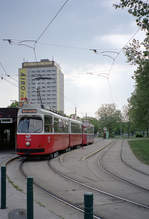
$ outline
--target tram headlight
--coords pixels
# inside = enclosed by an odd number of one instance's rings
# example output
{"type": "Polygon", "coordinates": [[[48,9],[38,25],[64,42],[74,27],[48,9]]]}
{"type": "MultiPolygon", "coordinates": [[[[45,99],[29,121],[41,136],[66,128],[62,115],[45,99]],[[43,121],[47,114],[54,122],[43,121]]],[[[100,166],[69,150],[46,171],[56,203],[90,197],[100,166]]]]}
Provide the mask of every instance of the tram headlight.
{"type": "Polygon", "coordinates": [[[26,142],[26,146],[30,147],[28,146],[30,146],[30,142],[26,142]]]}

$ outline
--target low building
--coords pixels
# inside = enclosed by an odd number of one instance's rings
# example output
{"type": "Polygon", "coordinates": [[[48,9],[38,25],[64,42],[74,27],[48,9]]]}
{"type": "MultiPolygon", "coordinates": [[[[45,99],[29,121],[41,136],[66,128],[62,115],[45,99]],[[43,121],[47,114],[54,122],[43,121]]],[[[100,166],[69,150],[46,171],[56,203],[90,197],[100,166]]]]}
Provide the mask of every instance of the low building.
{"type": "Polygon", "coordinates": [[[16,138],[17,120],[17,118],[18,108],[0,108],[0,150],[15,150],[16,138]]]}

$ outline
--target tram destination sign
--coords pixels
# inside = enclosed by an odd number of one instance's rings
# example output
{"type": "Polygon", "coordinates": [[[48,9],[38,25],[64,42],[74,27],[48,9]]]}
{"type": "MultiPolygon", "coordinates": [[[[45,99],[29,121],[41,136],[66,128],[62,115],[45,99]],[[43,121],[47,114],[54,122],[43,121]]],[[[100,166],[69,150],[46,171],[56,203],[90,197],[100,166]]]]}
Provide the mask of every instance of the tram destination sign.
{"type": "Polygon", "coordinates": [[[35,109],[22,109],[22,113],[37,113],[37,110],[35,109]]]}

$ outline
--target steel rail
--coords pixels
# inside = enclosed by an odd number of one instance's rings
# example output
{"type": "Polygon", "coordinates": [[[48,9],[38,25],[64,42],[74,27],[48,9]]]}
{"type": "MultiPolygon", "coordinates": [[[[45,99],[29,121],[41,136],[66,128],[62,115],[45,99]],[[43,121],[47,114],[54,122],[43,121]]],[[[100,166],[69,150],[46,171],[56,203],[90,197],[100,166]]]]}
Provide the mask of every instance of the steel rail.
{"type": "MultiPolygon", "coordinates": [[[[133,182],[115,173],[108,169],[104,166],[102,160],[103,162],[103,158],[108,151],[111,148],[107,148],[109,149],[105,151],[104,152],[101,157],[98,161],[98,165],[100,165],[100,166],[106,173],[106,174],[110,175],[114,178],[118,178],[117,179],[128,184],[141,190],[149,192],[149,189],[148,189],[133,182]]],[[[149,209],[149,205],[147,205],[130,200],[126,199],[125,199],[126,201],[139,206],[144,208],[149,209]]]]}
{"type": "MultiPolygon", "coordinates": [[[[118,174],[115,173],[108,169],[104,166],[102,161],[103,159],[103,158],[107,152],[108,151],[105,151],[102,156],[101,159],[98,160],[98,164],[99,163],[101,168],[108,174],[114,177],[115,178],[116,178],[133,186],[142,190],[149,192],[149,189],[135,183],[123,177],[118,174]]],[[[143,175],[142,171],[136,171],[142,173],[143,175]]],[[[122,156],[120,151],[120,157],[122,156]]],[[[132,167],[131,169],[133,169],[132,167]]],[[[145,173],[144,175],[146,175],[145,173]]]]}
{"type": "MultiPolygon", "coordinates": [[[[63,198],[62,198],[48,190],[43,187],[36,182],[35,181],[34,179],[34,185],[42,190],[42,191],[46,192],[49,196],[62,203],[82,213],[84,213],[84,210],[76,205],[75,205],[72,203],[68,201],[63,198]]],[[[21,162],[19,167],[20,171],[25,178],[27,178],[27,174],[24,172],[23,167],[24,164],[26,160],[22,160],[22,162],[21,162]]],[[[93,218],[98,219],[102,219],[101,217],[94,214],[93,217],[93,218]]]]}
{"type": "Polygon", "coordinates": [[[134,205],[148,209],[149,209],[149,206],[147,205],[142,204],[128,199],[124,198],[120,196],[115,195],[111,193],[107,192],[103,190],[98,189],[94,187],[88,185],[81,182],[76,179],[69,177],[60,172],[61,171],[55,170],[50,164],[50,167],[54,172],[58,174],[64,178],[80,185],[81,186],[85,187],[93,191],[98,192],[102,194],[106,195],[112,198],[118,199],[118,200],[126,202],[134,205]]]}
{"type": "MultiPolygon", "coordinates": [[[[48,164],[52,171],[56,173],[62,177],[68,180],[78,184],[81,186],[82,186],[91,190],[97,192],[101,194],[103,194],[112,198],[118,199],[118,200],[126,202],[134,205],[140,207],[147,209],[149,209],[149,206],[147,205],[141,204],[143,203],[136,202],[126,198],[120,197],[122,196],[115,195],[113,194],[100,189],[98,189],[94,187],[88,185],[79,181],[78,179],[74,178],[72,178],[64,174],[58,170],[56,169],[52,166],[51,165],[49,161],[48,164]]],[[[105,149],[106,148],[105,146],[101,149],[105,149]]],[[[93,153],[92,157],[94,155],[97,153],[93,153]]],[[[87,156],[87,158],[91,157],[91,156],[87,156]]],[[[98,152],[102,151],[103,150],[99,150],[98,152]]],[[[110,144],[106,145],[109,146],[109,145],[110,144]]],[[[111,145],[112,147],[112,142],[111,145]]]]}

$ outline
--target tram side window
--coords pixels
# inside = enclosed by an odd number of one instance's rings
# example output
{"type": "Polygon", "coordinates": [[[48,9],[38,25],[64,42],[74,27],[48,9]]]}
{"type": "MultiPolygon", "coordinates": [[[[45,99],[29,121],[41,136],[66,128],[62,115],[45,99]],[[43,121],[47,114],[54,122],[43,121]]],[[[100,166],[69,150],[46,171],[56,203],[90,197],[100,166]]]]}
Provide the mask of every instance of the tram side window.
{"type": "Polygon", "coordinates": [[[44,116],[44,131],[47,133],[52,132],[52,116],[44,116]]]}
{"type": "Polygon", "coordinates": [[[54,118],[54,132],[57,133],[68,133],[68,122],[60,118],[54,118]]]}
{"type": "Polygon", "coordinates": [[[88,129],[89,128],[85,127],[83,132],[87,134],[88,133],[88,129]]]}
{"type": "Polygon", "coordinates": [[[82,126],[80,124],[76,123],[73,123],[72,121],[71,126],[71,133],[82,133],[82,126]]]}
{"type": "Polygon", "coordinates": [[[63,129],[64,133],[68,133],[69,129],[68,131],[68,121],[65,121],[64,119],[63,124],[63,129]]]}
{"type": "Polygon", "coordinates": [[[54,118],[54,132],[57,133],[61,133],[62,132],[61,125],[61,121],[60,123],[59,118],[54,118]]]}

